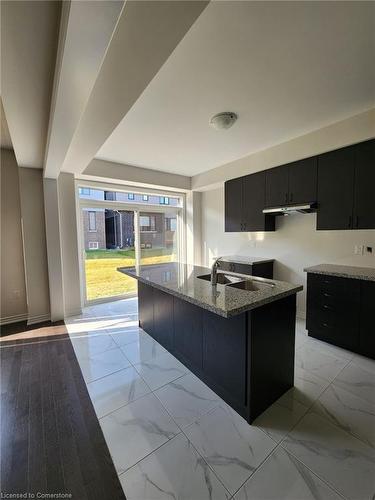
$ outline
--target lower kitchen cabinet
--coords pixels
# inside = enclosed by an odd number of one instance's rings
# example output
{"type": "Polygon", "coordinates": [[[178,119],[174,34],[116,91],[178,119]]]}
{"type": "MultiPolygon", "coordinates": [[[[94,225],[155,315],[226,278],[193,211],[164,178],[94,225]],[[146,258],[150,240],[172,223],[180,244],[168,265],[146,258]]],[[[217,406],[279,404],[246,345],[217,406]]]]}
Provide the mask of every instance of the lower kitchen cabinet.
{"type": "Polygon", "coordinates": [[[292,295],[258,308],[227,318],[223,317],[175,296],[138,281],[139,322],[140,326],[187,367],[250,423],[294,384],[294,337],[296,296],[292,295]]]}
{"type": "Polygon", "coordinates": [[[375,358],[375,329],[373,319],[373,314],[375,299],[375,283],[361,280],[327,275],[308,273],[307,282],[307,304],[306,325],[309,335],[313,337],[366,356],[375,358]],[[372,316],[372,325],[370,320],[372,316]]]}
{"type": "Polygon", "coordinates": [[[244,375],[246,372],[246,361],[247,357],[246,346],[247,331],[246,324],[246,314],[241,314],[228,319],[224,319],[216,314],[204,310],[203,319],[203,365],[207,376],[218,385],[235,401],[241,402],[243,406],[246,404],[246,378],[244,375]]]}
{"type": "Polygon", "coordinates": [[[360,320],[360,331],[359,335],[360,341],[360,347],[361,353],[366,355],[375,359],[375,324],[374,320],[375,302],[375,282],[366,281],[362,281],[361,286],[360,320]]]}
{"type": "Polygon", "coordinates": [[[195,367],[200,370],[202,369],[203,332],[202,330],[203,310],[200,308],[183,300],[173,297],[174,309],[174,347],[180,358],[188,367],[195,367]]]}
{"type": "Polygon", "coordinates": [[[154,289],[153,298],[154,323],[153,328],[153,337],[162,345],[169,350],[173,348],[173,297],[169,294],[156,289],[154,289]]]}
{"type": "Polygon", "coordinates": [[[154,337],[154,320],[153,295],[154,288],[146,285],[138,281],[138,304],[139,322],[139,326],[149,334],[150,336],[154,337]]]}

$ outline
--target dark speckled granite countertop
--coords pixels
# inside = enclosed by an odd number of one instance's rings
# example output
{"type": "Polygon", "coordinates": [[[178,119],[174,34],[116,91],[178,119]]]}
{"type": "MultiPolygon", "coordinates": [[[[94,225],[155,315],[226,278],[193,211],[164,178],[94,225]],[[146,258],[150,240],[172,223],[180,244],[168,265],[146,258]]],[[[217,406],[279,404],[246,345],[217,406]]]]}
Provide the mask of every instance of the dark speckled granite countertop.
{"type": "Polygon", "coordinates": [[[230,317],[264,305],[296,293],[304,288],[300,285],[295,285],[285,282],[273,280],[263,280],[275,283],[275,287],[259,284],[259,290],[253,291],[247,291],[220,284],[213,288],[210,282],[198,278],[198,276],[209,274],[211,270],[208,268],[177,263],[167,263],[144,266],[137,268],[118,268],[119,271],[144,283],[166,292],[224,317],[230,317]]]}

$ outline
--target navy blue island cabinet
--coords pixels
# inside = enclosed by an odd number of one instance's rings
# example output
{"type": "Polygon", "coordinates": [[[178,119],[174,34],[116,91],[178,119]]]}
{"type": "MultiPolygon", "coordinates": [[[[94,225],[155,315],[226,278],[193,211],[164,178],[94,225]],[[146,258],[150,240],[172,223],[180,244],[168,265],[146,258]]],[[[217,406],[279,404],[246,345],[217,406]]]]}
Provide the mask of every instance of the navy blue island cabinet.
{"type": "Polygon", "coordinates": [[[242,313],[227,318],[138,280],[139,326],[177,358],[227,403],[250,423],[291,387],[294,383],[294,370],[296,293],[242,313]]]}

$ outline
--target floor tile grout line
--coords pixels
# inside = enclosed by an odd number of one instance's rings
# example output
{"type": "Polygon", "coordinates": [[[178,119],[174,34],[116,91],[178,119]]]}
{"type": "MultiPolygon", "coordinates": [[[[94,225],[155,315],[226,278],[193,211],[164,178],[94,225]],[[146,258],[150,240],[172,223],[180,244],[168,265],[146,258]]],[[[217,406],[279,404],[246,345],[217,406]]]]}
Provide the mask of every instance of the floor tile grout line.
{"type": "Polygon", "coordinates": [[[232,497],[233,498],[246,483],[254,477],[254,476],[260,469],[271,457],[278,448],[280,447],[281,443],[277,443],[273,440],[274,441],[276,445],[272,450],[262,461],[255,469],[253,473],[245,480],[235,492],[232,497]]]}
{"type": "MultiPolygon", "coordinates": [[[[110,373],[98,378],[92,379],[94,380],[87,381],[84,375],[83,374],[82,369],[80,363],[79,363],[83,377],[86,384],[86,386],[90,383],[95,382],[104,378],[110,375],[112,375],[121,371],[125,369],[130,367],[131,366],[121,368],[121,369],[116,370],[110,373]]],[[[79,362],[79,360],[77,361],[79,362]]]]}
{"type": "MultiPolygon", "coordinates": [[[[308,406],[304,405],[307,409],[306,411],[297,421],[285,435],[281,440],[280,443],[284,442],[288,435],[292,434],[291,433],[300,423],[307,415],[311,413],[312,408],[319,399],[326,391],[330,386],[333,383],[326,380],[328,384],[322,391],[316,399],[308,406]]],[[[348,362],[336,376],[333,380],[339,375],[339,373],[346,368],[350,362],[348,362]]],[[[313,373],[308,370],[305,369],[307,372],[313,374],[313,373]]]]}
{"type": "MultiPolygon", "coordinates": [[[[342,369],[330,383],[322,392],[309,408],[308,412],[305,415],[313,413],[319,416],[332,425],[333,425],[348,435],[357,439],[367,446],[371,448],[375,449],[375,445],[370,444],[369,442],[362,438],[356,435],[339,425],[333,422],[329,419],[323,414],[319,413],[314,413],[312,410],[312,409],[320,399],[327,391],[332,385],[335,389],[334,381],[342,372],[344,370],[353,362],[349,361],[347,365],[342,369]]],[[[370,402],[359,396],[353,395],[365,403],[369,403],[370,402]]],[[[340,387],[338,388],[351,395],[353,394],[340,387]]]]}
{"type": "Polygon", "coordinates": [[[183,429],[181,429],[181,431],[192,447],[201,458],[206,464],[207,466],[211,471],[225,490],[229,494],[231,499],[234,495],[229,491],[225,485],[222,480],[216,472],[210,465],[195,446],[193,443],[185,433],[183,429]]]}
{"type": "MultiPolygon", "coordinates": [[[[276,445],[260,464],[256,467],[254,471],[233,495],[228,491],[224,485],[223,486],[228,492],[232,499],[246,482],[261,468],[265,461],[269,459],[272,454],[280,447],[288,453],[290,453],[295,459],[301,463],[313,474],[317,477],[332,490],[336,492],[341,498],[346,498],[334,488],[309,467],[305,464],[292,453],[288,452],[290,451],[285,448],[285,440],[287,436],[291,433],[304,417],[305,417],[310,413],[312,408],[334,382],[344,369],[352,363],[354,359],[354,355],[351,359],[336,357],[346,362],[345,366],[340,370],[332,380],[325,380],[328,384],[314,401],[308,406],[301,404],[306,407],[306,411],[287,433],[282,440],[278,443],[264,431],[262,431],[267,437],[274,441],[276,445]]],[[[194,449],[207,465],[220,482],[220,484],[223,484],[220,479],[215,472],[202,456],[184,432],[184,428],[181,428],[159,398],[155,392],[178,379],[183,377],[191,372],[189,371],[185,374],[180,376],[173,380],[156,389],[152,389],[143,378],[140,373],[136,370],[141,379],[142,379],[151,392],[147,394],[140,397],[143,397],[151,393],[155,395],[162,406],[170,417],[175,423],[180,431],[179,433],[174,436],[157,448],[144,457],[131,467],[127,469],[128,470],[136,465],[162,446],[181,434],[182,433],[186,438],[194,449]]],[[[214,411],[218,406],[210,409],[206,412],[200,415],[198,419],[202,418],[209,413],[214,411]]],[[[121,345],[119,347],[123,354],[129,362],[131,366],[136,369],[133,363],[128,359],[123,351],[121,345]]],[[[300,349],[305,344],[303,344],[297,348],[296,347],[296,351],[300,349]]],[[[349,433],[346,433],[355,438],[361,440],[349,433]]],[[[119,476],[125,473],[127,471],[123,471],[122,473],[118,474],[119,476]]],[[[319,348],[316,348],[315,350],[322,352],[319,348]]],[[[335,357],[332,353],[327,353],[333,357],[335,357]]],[[[138,399],[132,400],[132,402],[137,400],[141,398],[136,398],[138,399]]],[[[308,373],[314,373],[307,370],[308,373]]],[[[187,428],[195,422],[192,422],[187,428]]],[[[127,344],[128,346],[134,342],[127,344]]],[[[137,340],[133,341],[137,343],[137,340]]],[[[316,346],[310,346],[313,348],[316,346]]],[[[308,337],[307,341],[310,339],[308,337]]]]}
{"type": "MultiPolygon", "coordinates": [[[[219,482],[224,488],[230,496],[229,498],[231,499],[232,495],[223,483],[216,473],[207,462],[188,437],[183,430],[194,424],[194,422],[183,428],[180,426],[168,409],[163,403],[160,399],[156,393],[155,396],[172,419],[185,437],[196,452],[206,464],[215,476],[219,482]]],[[[198,416],[199,419],[213,411],[219,407],[215,406],[215,407],[211,408],[206,412],[198,416]]],[[[188,373],[184,375],[188,375],[188,373]]]]}
{"type": "MultiPolygon", "coordinates": [[[[328,384],[314,401],[308,406],[298,401],[296,401],[306,408],[306,410],[304,413],[296,422],[287,432],[284,437],[280,440],[279,444],[280,444],[285,441],[287,437],[299,424],[311,411],[311,409],[319,399],[326,391],[330,386],[335,379],[348,365],[351,361],[348,361],[348,362],[339,372],[330,383],[329,381],[324,379],[322,379],[329,383],[328,384]]],[[[271,437],[267,432],[262,429],[261,430],[269,437],[271,437]]],[[[310,374],[314,375],[315,374],[311,371],[304,369],[310,374]]],[[[277,401],[272,404],[277,404],[277,405],[282,407],[282,405],[278,404],[277,401]]],[[[291,396],[292,398],[293,400],[293,396],[291,396]]],[[[295,387],[294,384],[293,387],[295,387]]],[[[284,395],[286,394],[285,392],[284,395]]]]}
{"type": "Polygon", "coordinates": [[[169,439],[161,444],[156,448],[140,459],[135,463],[120,473],[117,472],[118,476],[119,477],[125,474],[130,470],[138,465],[147,458],[149,457],[161,448],[169,443],[183,434],[181,430],[179,432],[169,439]]]}
{"type": "Polygon", "coordinates": [[[317,477],[327,486],[336,493],[344,500],[350,500],[349,498],[345,496],[341,493],[332,485],[324,478],[322,477],[309,466],[306,464],[292,452],[282,444],[284,441],[280,443],[280,445],[283,449],[285,451],[289,454],[295,459],[299,462],[303,464],[309,471],[317,477]]]}

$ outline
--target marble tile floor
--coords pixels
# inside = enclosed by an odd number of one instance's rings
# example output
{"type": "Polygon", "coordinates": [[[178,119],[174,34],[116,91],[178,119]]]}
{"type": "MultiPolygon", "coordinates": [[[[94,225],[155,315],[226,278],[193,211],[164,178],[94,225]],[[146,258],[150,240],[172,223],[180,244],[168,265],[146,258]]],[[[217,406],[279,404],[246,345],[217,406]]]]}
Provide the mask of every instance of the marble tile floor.
{"type": "Polygon", "coordinates": [[[107,444],[126,496],[128,500],[160,500],[164,499],[205,500],[227,499],[240,500],[367,500],[375,497],[375,361],[354,354],[308,337],[302,320],[297,320],[295,385],[250,425],[167,351],[138,327],[137,299],[129,299],[91,306],[80,316],[72,317],[65,321],[107,444]]]}

